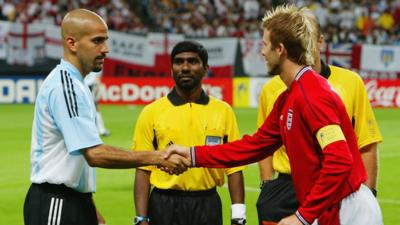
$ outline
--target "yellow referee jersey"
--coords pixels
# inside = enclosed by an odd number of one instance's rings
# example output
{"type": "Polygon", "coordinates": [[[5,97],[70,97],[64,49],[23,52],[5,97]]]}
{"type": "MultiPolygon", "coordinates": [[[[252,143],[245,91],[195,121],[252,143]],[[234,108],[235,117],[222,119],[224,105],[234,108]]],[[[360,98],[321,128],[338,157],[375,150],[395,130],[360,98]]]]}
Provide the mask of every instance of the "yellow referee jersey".
{"type": "MultiPolygon", "coordinates": [[[[330,65],[322,64],[321,76],[328,77],[328,81],[333,87],[342,99],[346,108],[346,110],[353,124],[354,130],[357,137],[358,145],[359,149],[373,143],[381,142],[382,138],[376,120],[369,102],[366,90],[362,80],[359,75],[349,70],[330,65]]],[[[271,111],[276,100],[281,93],[286,90],[286,86],[279,76],[274,76],[269,82],[264,85],[260,94],[257,121],[257,125],[261,126],[271,111]]],[[[275,152],[272,159],[273,169],[279,173],[283,173],[290,174],[291,172],[289,161],[285,148],[283,146],[275,152]]]]}
{"type": "MultiPolygon", "coordinates": [[[[232,109],[228,104],[213,97],[206,95],[203,91],[199,100],[195,102],[188,103],[178,96],[175,89],[166,96],[161,98],[145,107],[138,118],[133,138],[132,150],[161,150],[172,144],[176,144],[184,146],[207,145],[213,145],[233,141],[239,139],[239,132],[235,115],[232,109]]],[[[226,169],[194,168],[189,169],[181,175],[171,175],[158,169],[154,166],[140,167],[140,169],[151,171],[150,182],[152,185],[160,189],[170,189],[188,191],[197,191],[210,189],[224,184],[224,174],[228,175],[244,169],[244,167],[238,167],[226,169]]]]}

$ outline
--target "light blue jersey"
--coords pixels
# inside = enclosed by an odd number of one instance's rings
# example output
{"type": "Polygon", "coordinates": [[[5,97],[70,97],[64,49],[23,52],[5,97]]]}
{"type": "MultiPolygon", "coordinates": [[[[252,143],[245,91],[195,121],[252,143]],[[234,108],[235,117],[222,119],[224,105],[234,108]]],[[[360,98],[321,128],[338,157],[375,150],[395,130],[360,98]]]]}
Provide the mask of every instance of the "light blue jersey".
{"type": "Polygon", "coordinates": [[[64,60],[61,60],[60,64],[54,69],[50,73],[43,83],[39,91],[36,101],[32,131],[31,154],[31,181],[38,184],[47,182],[53,184],[63,184],[79,192],[95,192],[96,188],[96,182],[95,169],[89,166],[80,150],[89,147],[101,144],[103,143],[99,136],[95,122],[96,111],[90,91],[86,85],[84,85],[82,76],[76,67],[64,60]]]}

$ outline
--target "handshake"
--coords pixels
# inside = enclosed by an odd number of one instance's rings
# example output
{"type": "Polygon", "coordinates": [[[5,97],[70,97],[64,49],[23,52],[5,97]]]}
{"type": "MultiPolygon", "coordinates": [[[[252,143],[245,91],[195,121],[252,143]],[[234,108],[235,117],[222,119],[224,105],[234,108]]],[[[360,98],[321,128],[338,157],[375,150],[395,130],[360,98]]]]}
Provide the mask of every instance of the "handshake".
{"type": "Polygon", "coordinates": [[[172,174],[178,175],[184,172],[190,167],[192,166],[192,162],[190,152],[190,148],[188,147],[184,147],[176,145],[171,145],[163,151],[159,151],[158,153],[159,159],[156,165],[160,169],[165,172],[172,174]]]}

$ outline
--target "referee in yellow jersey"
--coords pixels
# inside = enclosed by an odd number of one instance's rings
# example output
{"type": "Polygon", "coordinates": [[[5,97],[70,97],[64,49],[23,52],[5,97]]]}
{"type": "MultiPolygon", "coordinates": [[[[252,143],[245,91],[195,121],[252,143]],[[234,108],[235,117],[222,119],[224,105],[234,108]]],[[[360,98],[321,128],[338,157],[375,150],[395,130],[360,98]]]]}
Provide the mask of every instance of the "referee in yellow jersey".
{"type": "MultiPolygon", "coordinates": [[[[233,109],[226,103],[206,94],[202,88],[202,80],[208,71],[208,54],[205,48],[197,42],[189,41],[184,41],[177,44],[173,49],[171,54],[172,72],[175,85],[172,91],[166,96],[146,106],[141,113],[137,121],[133,139],[132,149],[136,151],[149,150],[162,150],[172,144],[177,144],[185,146],[204,145],[214,145],[236,140],[240,137],[233,109]]],[[[179,176],[168,174],[152,166],[137,168],[134,187],[134,198],[136,209],[135,224],[148,225],[222,225],[222,208],[220,199],[215,187],[224,185],[224,175],[228,175],[228,185],[232,202],[231,211],[232,224],[245,224],[246,220],[244,200],[244,185],[242,171],[244,167],[225,169],[191,168],[179,176]],[[153,188],[149,196],[151,184],[153,188]]]]}
{"type": "MultiPolygon", "coordinates": [[[[326,78],[333,88],[339,94],[343,101],[354,128],[364,165],[366,169],[368,177],[366,183],[376,197],[377,169],[378,171],[377,143],[381,142],[382,138],[370,104],[368,98],[362,79],[359,75],[349,70],[326,64],[320,59],[320,53],[318,48],[315,53],[316,63],[312,68],[326,78]]],[[[261,192],[258,199],[257,204],[258,217],[260,225],[269,225],[274,224],[283,218],[293,214],[299,206],[297,200],[291,177],[291,170],[285,148],[283,146],[271,156],[259,162],[261,181],[261,192]]],[[[260,94],[257,123],[260,127],[271,111],[275,102],[279,95],[288,88],[277,74],[269,82],[265,84],[260,94]]],[[[314,15],[310,15],[313,19],[313,26],[319,27],[315,39],[321,47],[323,40],[323,35],[319,24],[314,15]]]]}

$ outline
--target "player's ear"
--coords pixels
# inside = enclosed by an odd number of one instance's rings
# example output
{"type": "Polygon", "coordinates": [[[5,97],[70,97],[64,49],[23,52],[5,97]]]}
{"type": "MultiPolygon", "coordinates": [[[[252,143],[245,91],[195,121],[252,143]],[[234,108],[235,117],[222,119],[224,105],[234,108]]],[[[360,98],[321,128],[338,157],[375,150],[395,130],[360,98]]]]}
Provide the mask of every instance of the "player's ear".
{"type": "Polygon", "coordinates": [[[275,49],[279,55],[283,55],[286,50],[286,49],[283,43],[279,43],[275,49]]]}
{"type": "Polygon", "coordinates": [[[324,36],[321,34],[318,40],[318,47],[320,50],[322,46],[324,41],[324,36]]]}
{"type": "Polygon", "coordinates": [[[209,69],[209,65],[207,64],[205,65],[203,65],[204,70],[207,72],[209,69]]]}
{"type": "Polygon", "coordinates": [[[208,76],[209,70],[209,65],[207,64],[205,65],[203,65],[204,72],[202,76],[203,77],[204,77],[208,76]]]}
{"type": "Polygon", "coordinates": [[[75,53],[77,50],[77,44],[76,39],[72,36],[67,36],[65,40],[65,42],[69,50],[75,53]]]}

